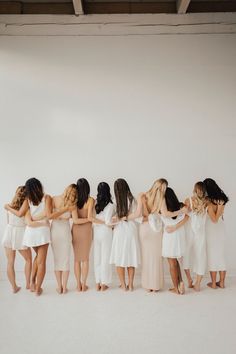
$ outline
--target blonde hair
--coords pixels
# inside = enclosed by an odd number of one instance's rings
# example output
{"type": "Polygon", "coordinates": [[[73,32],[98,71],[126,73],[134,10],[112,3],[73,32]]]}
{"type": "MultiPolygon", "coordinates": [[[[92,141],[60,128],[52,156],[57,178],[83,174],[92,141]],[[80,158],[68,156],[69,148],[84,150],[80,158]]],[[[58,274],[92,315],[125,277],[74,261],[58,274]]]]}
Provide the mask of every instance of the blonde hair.
{"type": "Polygon", "coordinates": [[[26,198],[26,190],[25,186],[19,186],[16,191],[15,194],[15,195],[10,205],[13,209],[18,210],[20,209],[23,203],[26,198]]]}
{"type": "Polygon", "coordinates": [[[76,184],[71,184],[64,190],[63,197],[63,206],[65,207],[72,206],[76,205],[77,201],[77,189],[76,184]]]}
{"type": "Polygon", "coordinates": [[[205,186],[203,182],[197,182],[194,186],[192,202],[192,210],[198,214],[203,214],[205,211],[207,204],[207,194],[205,186]]]}
{"type": "Polygon", "coordinates": [[[168,185],[168,183],[166,179],[162,178],[155,181],[152,186],[146,193],[147,208],[150,213],[154,213],[154,212],[158,213],[160,211],[165,195],[166,189],[168,185]]]}

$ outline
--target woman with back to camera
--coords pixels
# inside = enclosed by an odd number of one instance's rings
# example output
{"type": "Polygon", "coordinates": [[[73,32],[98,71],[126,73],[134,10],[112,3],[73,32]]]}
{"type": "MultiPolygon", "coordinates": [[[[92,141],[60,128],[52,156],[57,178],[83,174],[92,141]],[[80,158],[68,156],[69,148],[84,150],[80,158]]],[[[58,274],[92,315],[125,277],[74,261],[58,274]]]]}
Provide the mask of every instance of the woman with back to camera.
{"type": "MultiPolygon", "coordinates": [[[[110,260],[110,264],[115,264],[120,282],[120,286],[124,291],[128,290],[133,291],[133,285],[135,270],[140,263],[140,252],[138,238],[138,231],[137,226],[133,220],[137,217],[133,214],[136,208],[136,203],[128,184],[125,180],[120,178],[115,181],[114,185],[114,189],[116,201],[116,217],[113,219],[114,223],[113,239],[110,260]],[[125,268],[127,268],[128,276],[128,284],[126,287],[125,272],[125,268]]],[[[137,214],[141,214],[139,210],[137,214]]],[[[141,205],[140,201],[138,205],[141,205]]]]}
{"type": "MultiPolygon", "coordinates": [[[[184,256],[185,248],[185,230],[183,226],[188,221],[188,216],[184,214],[176,216],[168,217],[162,214],[161,217],[164,224],[163,240],[162,245],[162,256],[168,260],[170,271],[170,273],[174,287],[169,290],[176,294],[184,294],[185,291],[181,273],[180,263],[180,259],[184,256]],[[178,223],[179,228],[175,228],[178,223]],[[167,230],[169,226],[171,230],[167,230]]],[[[170,212],[186,211],[183,203],[180,203],[172,188],[167,187],[165,194],[165,202],[167,210],[170,212]]]]}
{"type": "Polygon", "coordinates": [[[207,260],[206,251],[206,226],[207,208],[206,187],[202,181],[195,183],[193,191],[193,195],[185,200],[185,204],[190,210],[189,214],[189,219],[188,226],[186,229],[186,248],[185,253],[183,259],[183,266],[188,280],[189,288],[192,288],[196,291],[200,291],[200,285],[203,277],[206,271],[207,260]],[[191,266],[196,276],[196,280],[194,284],[191,274],[191,266]]]}
{"type": "Polygon", "coordinates": [[[51,212],[51,196],[44,194],[43,188],[41,182],[35,178],[31,178],[27,180],[25,185],[26,189],[26,196],[29,208],[26,214],[25,219],[27,224],[24,236],[23,243],[25,246],[33,248],[36,254],[33,264],[32,274],[31,289],[37,296],[41,295],[43,290],[41,286],[45,276],[46,270],[46,260],[47,252],[50,241],[50,225],[47,219],[51,212]],[[39,227],[32,227],[31,224],[32,220],[37,220],[38,217],[40,224],[44,222],[44,225],[39,227]]]}
{"type": "Polygon", "coordinates": [[[93,219],[94,243],[94,268],[96,284],[97,291],[104,291],[108,289],[108,285],[112,282],[112,267],[109,261],[111,252],[113,231],[111,226],[109,226],[112,222],[112,217],[114,214],[115,209],[112,200],[109,185],[105,182],[100,182],[97,188],[97,195],[95,207],[95,216],[93,219]]]}
{"type": "MultiPolygon", "coordinates": [[[[15,262],[16,250],[21,254],[25,261],[25,270],[24,268],[26,283],[26,289],[30,289],[30,283],[32,264],[32,260],[31,249],[23,245],[23,240],[26,226],[24,217],[28,209],[28,204],[26,199],[26,195],[25,186],[19,186],[16,191],[13,199],[11,203],[4,206],[7,211],[7,218],[8,222],[5,230],[3,238],[2,243],[5,248],[7,259],[7,275],[12,287],[13,293],[17,293],[21,288],[16,284],[14,264],[15,262]]],[[[31,227],[37,227],[41,225],[36,222],[31,222],[31,227]]]]}
{"type": "Polygon", "coordinates": [[[150,292],[154,291],[155,292],[163,288],[164,284],[162,252],[162,222],[159,213],[168,183],[165,179],[162,178],[155,181],[150,189],[146,193],[142,193],[141,200],[142,206],[141,210],[142,222],[139,228],[139,234],[141,254],[141,283],[143,288],[150,292]]]}
{"type": "Polygon", "coordinates": [[[84,178],[80,178],[77,182],[77,203],[76,208],[73,209],[72,214],[73,223],[72,230],[72,243],[74,251],[74,271],[77,283],[77,291],[87,291],[88,287],[87,284],[87,280],[89,268],[89,258],[92,241],[92,220],[94,204],[94,199],[90,195],[90,187],[88,181],[84,178]]]}
{"type": "Polygon", "coordinates": [[[77,189],[76,184],[71,184],[64,190],[63,194],[56,196],[52,197],[52,214],[48,217],[52,219],[51,228],[51,243],[54,259],[54,269],[57,282],[58,286],[56,291],[60,294],[66,294],[68,290],[67,285],[69,276],[70,264],[70,257],[72,242],[72,237],[70,224],[71,212],[74,208],[77,202],[77,189]]]}
{"type": "MultiPolygon", "coordinates": [[[[165,193],[168,183],[166,179],[160,178],[154,182],[151,188],[145,193],[140,193],[141,201],[141,214],[139,215],[135,212],[136,217],[142,217],[142,222],[139,229],[139,234],[141,250],[141,281],[142,287],[148,291],[158,291],[164,286],[163,271],[162,248],[162,240],[163,232],[162,221],[160,215],[165,215],[166,217],[175,216],[186,212],[186,207],[174,212],[167,210],[165,199],[165,193]]],[[[139,206],[136,211],[140,210],[139,206]]]]}
{"type": "Polygon", "coordinates": [[[223,215],[225,206],[229,200],[225,193],[221,189],[213,179],[208,178],[204,180],[204,184],[206,188],[208,201],[208,207],[207,211],[208,215],[206,222],[206,232],[207,248],[208,270],[210,271],[211,281],[207,285],[215,290],[217,287],[224,288],[225,286],[226,269],[225,248],[225,229],[223,215]],[[219,281],[217,281],[217,272],[219,272],[219,281]]]}

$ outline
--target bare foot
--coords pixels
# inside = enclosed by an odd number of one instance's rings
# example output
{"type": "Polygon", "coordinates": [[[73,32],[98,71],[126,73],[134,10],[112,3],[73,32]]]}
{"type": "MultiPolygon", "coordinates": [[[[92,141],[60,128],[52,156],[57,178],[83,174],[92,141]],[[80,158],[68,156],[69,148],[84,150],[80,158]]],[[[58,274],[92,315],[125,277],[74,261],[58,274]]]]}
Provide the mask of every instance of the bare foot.
{"type": "Polygon", "coordinates": [[[207,286],[213,289],[217,289],[217,288],[216,284],[211,283],[213,282],[208,282],[210,283],[207,283],[207,286]]]}
{"type": "Polygon", "coordinates": [[[37,289],[35,293],[36,296],[40,296],[42,294],[43,290],[41,287],[38,291],[37,289]]]}
{"type": "Polygon", "coordinates": [[[188,282],[188,288],[193,288],[193,280],[192,280],[188,282]]]}
{"type": "Polygon", "coordinates": [[[21,287],[17,286],[16,285],[13,289],[13,293],[15,294],[20,291],[21,287]]]}
{"type": "Polygon", "coordinates": [[[194,284],[193,287],[194,290],[198,292],[200,292],[200,285],[196,284],[194,284]]]}
{"type": "Polygon", "coordinates": [[[146,289],[148,293],[149,291],[149,293],[152,292],[154,291],[151,289],[146,289]]]}
{"type": "Polygon", "coordinates": [[[134,289],[133,285],[128,285],[128,290],[130,291],[134,291],[134,289]]]}
{"type": "Polygon", "coordinates": [[[99,291],[101,290],[101,286],[98,282],[98,284],[96,284],[96,290],[99,291]]]}
{"type": "Polygon", "coordinates": [[[225,288],[224,282],[219,282],[221,281],[217,282],[216,283],[217,287],[219,287],[223,289],[224,288],[225,288]]]}
{"type": "Polygon", "coordinates": [[[178,286],[178,290],[181,295],[185,294],[185,287],[183,281],[181,281],[178,286]]]}
{"type": "Polygon", "coordinates": [[[77,291],[80,292],[82,291],[82,285],[80,284],[78,284],[76,288],[77,291]]]}
{"type": "Polygon", "coordinates": [[[118,287],[124,291],[127,291],[128,289],[128,285],[127,287],[125,283],[124,285],[121,285],[118,287]]]}
{"type": "Polygon", "coordinates": [[[36,292],[35,291],[36,286],[35,283],[32,283],[30,287],[30,291],[32,292],[36,292]]]}
{"type": "Polygon", "coordinates": [[[175,288],[171,288],[170,290],[169,288],[169,291],[175,294],[180,295],[179,290],[175,288]]]}
{"type": "Polygon", "coordinates": [[[64,289],[63,290],[63,294],[66,294],[68,291],[68,289],[66,288],[64,289]]]}
{"type": "Polygon", "coordinates": [[[30,286],[30,284],[26,284],[26,288],[28,291],[31,287],[30,286]]]}
{"type": "Polygon", "coordinates": [[[58,294],[62,294],[62,287],[58,288],[56,288],[56,290],[58,294]]]}
{"type": "Polygon", "coordinates": [[[82,287],[82,292],[86,292],[88,290],[88,286],[85,284],[83,284],[82,287]]]}
{"type": "Polygon", "coordinates": [[[158,290],[153,290],[153,292],[155,292],[156,293],[160,291],[158,290]]]}
{"type": "Polygon", "coordinates": [[[103,284],[102,283],[101,290],[102,291],[106,291],[109,287],[107,285],[103,284]]]}

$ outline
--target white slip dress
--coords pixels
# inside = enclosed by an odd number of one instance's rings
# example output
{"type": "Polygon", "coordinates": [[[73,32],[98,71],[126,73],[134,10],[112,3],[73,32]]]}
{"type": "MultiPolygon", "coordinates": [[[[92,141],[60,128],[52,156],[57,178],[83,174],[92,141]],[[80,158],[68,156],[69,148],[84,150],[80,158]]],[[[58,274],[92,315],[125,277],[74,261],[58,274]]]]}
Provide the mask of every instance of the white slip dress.
{"type": "MultiPolygon", "coordinates": [[[[189,233],[191,234],[187,234],[186,239],[188,239],[189,235],[192,237],[192,248],[187,250],[189,250],[192,252],[187,255],[185,253],[184,260],[184,264],[185,266],[185,255],[191,261],[191,267],[183,269],[192,269],[195,274],[203,276],[206,271],[207,260],[206,249],[206,229],[207,207],[203,213],[197,213],[193,211],[189,213],[190,220],[189,221],[190,228],[189,233]]],[[[193,210],[192,197],[189,197],[191,209],[193,210]]]]}
{"type": "Polygon", "coordinates": [[[111,284],[112,280],[112,267],[109,261],[111,252],[113,232],[112,227],[107,226],[112,223],[112,217],[115,213],[115,209],[114,204],[110,203],[98,214],[96,214],[96,218],[104,222],[104,224],[93,223],[94,248],[94,271],[96,284],[101,284],[106,285],[111,284]]]}
{"type": "Polygon", "coordinates": [[[183,226],[179,228],[175,231],[171,233],[166,232],[166,226],[172,226],[183,220],[185,216],[185,214],[184,214],[177,216],[176,219],[171,219],[173,218],[161,216],[161,218],[164,224],[164,228],[162,244],[162,256],[165,258],[181,258],[184,256],[185,250],[185,230],[184,226],[183,226]]]}
{"type": "Polygon", "coordinates": [[[207,261],[208,265],[207,266],[209,271],[226,271],[227,267],[226,265],[225,246],[225,240],[226,236],[225,227],[224,223],[223,216],[219,219],[217,223],[212,222],[208,214],[206,220],[206,230],[207,252],[207,261]]]}
{"type": "MultiPolygon", "coordinates": [[[[25,231],[23,242],[24,245],[30,247],[35,247],[50,243],[50,225],[48,222],[48,226],[32,227],[31,227],[27,225],[25,231]]],[[[32,217],[36,216],[42,213],[45,209],[45,198],[44,196],[42,200],[38,205],[34,205],[30,202],[29,201],[30,212],[32,217]]]]}
{"type": "Polygon", "coordinates": [[[7,248],[9,248],[13,250],[23,250],[27,249],[27,247],[23,245],[23,241],[25,230],[25,226],[26,228],[24,217],[19,217],[8,211],[7,214],[8,219],[8,223],[6,226],[3,237],[2,241],[2,245],[7,248]]]}
{"type": "MultiPolygon", "coordinates": [[[[140,251],[138,235],[138,224],[139,220],[135,221],[134,220],[126,221],[121,220],[114,226],[112,247],[110,259],[110,263],[118,267],[133,267],[137,268],[140,263],[140,251]]],[[[135,204],[134,201],[131,207],[131,212],[133,212],[135,208],[135,204]]]]}

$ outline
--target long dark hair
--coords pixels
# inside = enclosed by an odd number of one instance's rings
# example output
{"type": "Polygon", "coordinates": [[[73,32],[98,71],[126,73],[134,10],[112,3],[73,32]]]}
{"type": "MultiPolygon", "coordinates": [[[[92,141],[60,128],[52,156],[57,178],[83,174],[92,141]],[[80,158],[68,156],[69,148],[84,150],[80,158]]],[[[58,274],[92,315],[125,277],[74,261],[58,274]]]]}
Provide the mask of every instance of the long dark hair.
{"type": "Polygon", "coordinates": [[[34,204],[32,205],[39,205],[44,195],[43,187],[41,183],[38,179],[35,178],[31,178],[26,181],[25,186],[26,198],[30,199],[28,200],[34,204]]]}
{"type": "Polygon", "coordinates": [[[110,203],[113,203],[111,197],[110,189],[109,185],[105,182],[102,182],[98,184],[97,191],[97,195],[95,209],[97,214],[98,214],[105,209],[104,208],[110,203]]]}
{"type": "Polygon", "coordinates": [[[229,201],[229,199],[223,191],[217,184],[214,180],[210,178],[206,178],[203,182],[206,188],[208,200],[212,203],[215,204],[220,201],[223,201],[224,205],[229,201]]]}
{"type": "MultiPolygon", "coordinates": [[[[178,198],[175,193],[173,189],[169,187],[167,187],[165,194],[165,200],[166,202],[167,210],[173,212],[180,210],[183,206],[184,204],[178,200],[178,198]]],[[[172,218],[175,219],[176,219],[176,216],[172,218]]]]}
{"type": "Polygon", "coordinates": [[[134,200],[134,198],[131,192],[128,184],[125,180],[120,178],[115,181],[114,186],[115,198],[116,196],[117,212],[118,218],[127,217],[129,213],[132,204],[134,200]]]}
{"type": "Polygon", "coordinates": [[[77,205],[79,209],[82,209],[84,205],[88,200],[90,193],[90,186],[88,182],[85,178],[79,178],[77,182],[77,190],[78,196],[77,205]]]}

